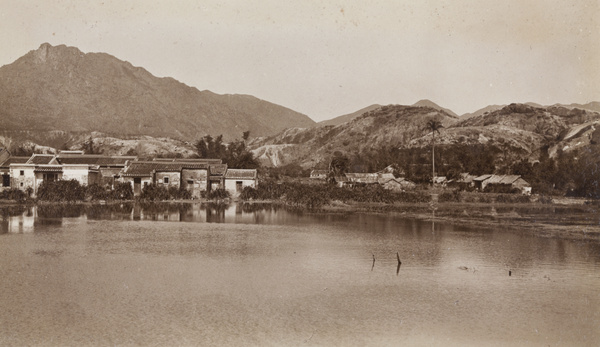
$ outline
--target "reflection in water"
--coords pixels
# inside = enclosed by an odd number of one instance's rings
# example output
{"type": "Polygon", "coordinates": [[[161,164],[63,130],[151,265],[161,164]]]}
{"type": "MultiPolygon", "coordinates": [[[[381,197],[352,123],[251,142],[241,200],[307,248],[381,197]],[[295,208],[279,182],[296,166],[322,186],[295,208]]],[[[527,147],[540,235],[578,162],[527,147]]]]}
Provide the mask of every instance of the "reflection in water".
{"type": "MultiPolygon", "coordinates": [[[[143,220],[156,221],[185,222],[230,223],[249,223],[253,224],[268,223],[279,220],[278,218],[273,218],[281,208],[271,204],[242,203],[238,204],[215,203],[122,203],[104,205],[94,204],[90,205],[78,204],[43,204],[35,206],[9,206],[0,208],[1,217],[0,224],[0,233],[31,232],[35,226],[60,226],[65,218],[82,218],[86,220],[130,220],[139,221],[143,220]]],[[[300,214],[289,211],[285,214],[300,214]]]]}
{"type": "MultiPolygon", "coordinates": [[[[13,345],[39,345],[41,341],[51,341],[56,345],[75,345],[87,340],[106,345],[210,345],[217,340],[219,345],[298,345],[308,340],[315,345],[397,345],[399,340],[408,345],[598,345],[597,317],[600,252],[599,241],[564,240],[502,230],[459,227],[443,221],[444,208],[432,213],[432,221],[403,218],[397,215],[349,213],[295,213],[265,205],[206,205],[198,204],[175,204],[88,206],[67,211],[23,207],[1,210],[3,233],[0,238],[0,341],[13,345]],[[38,224],[35,220],[62,219],[60,226],[38,224]],[[37,233],[15,235],[8,232],[25,232],[27,224],[37,233]]],[[[468,212],[489,214],[490,206],[468,212]]],[[[499,215],[522,211],[497,209],[499,215]]]]}

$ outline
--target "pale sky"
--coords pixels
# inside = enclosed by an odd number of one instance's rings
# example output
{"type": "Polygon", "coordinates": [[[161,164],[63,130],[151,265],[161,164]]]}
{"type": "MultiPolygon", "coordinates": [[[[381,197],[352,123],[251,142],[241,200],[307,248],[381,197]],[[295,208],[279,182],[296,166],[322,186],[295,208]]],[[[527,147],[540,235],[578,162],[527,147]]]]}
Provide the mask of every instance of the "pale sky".
{"type": "Polygon", "coordinates": [[[74,46],[85,52],[104,52],[146,69],[155,76],[172,77],[190,86],[223,94],[248,94],[293,109],[319,121],[350,113],[372,104],[412,104],[421,99],[428,99],[461,115],[491,104],[505,104],[515,102],[534,102],[542,104],[600,102],[600,0],[561,1],[493,0],[414,1],[386,0],[329,1],[305,0],[162,1],[24,0],[0,0],[0,65],[9,64],[44,42],[74,46]]]}

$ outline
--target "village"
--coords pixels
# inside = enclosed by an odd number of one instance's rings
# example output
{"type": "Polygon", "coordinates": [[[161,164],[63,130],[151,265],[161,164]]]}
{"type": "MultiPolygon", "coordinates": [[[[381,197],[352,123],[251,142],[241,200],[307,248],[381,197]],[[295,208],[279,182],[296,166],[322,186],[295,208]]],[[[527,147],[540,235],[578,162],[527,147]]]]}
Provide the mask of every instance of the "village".
{"type": "MultiPolygon", "coordinates": [[[[61,151],[57,154],[34,154],[30,156],[11,156],[7,150],[0,148],[0,175],[2,175],[0,190],[18,189],[33,197],[37,197],[38,189],[42,183],[63,180],[74,180],[83,186],[97,185],[113,189],[116,183],[126,183],[130,185],[135,197],[139,197],[144,188],[150,185],[166,188],[185,189],[193,200],[205,197],[208,192],[223,189],[233,198],[238,198],[245,187],[257,188],[259,183],[258,169],[248,169],[230,168],[219,159],[154,158],[150,160],[140,160],[135,156],[111,156],[99,154],[86,154],[81,150],[71,150],[61,151]]],[[[350,188],[377,185],[391,192],[403,192],[418,189],[418,185],[395,173],[391,166],[375,173],[348,173],[338,174],[332,177],[328,170],[312,170],[308,182],[312,184],[323,184],[333,181],[339,188],[350,188]]],[[[490,186],[506,192],[510,191],[527,195],[531,194],[531,185],[518,175],[498,175],[490,174],[475,176],[464,173],[459,178],[449,180],[442,176],[436,176],[434,183],[437,187],[468,189],[483,191],[490,186]]]]}

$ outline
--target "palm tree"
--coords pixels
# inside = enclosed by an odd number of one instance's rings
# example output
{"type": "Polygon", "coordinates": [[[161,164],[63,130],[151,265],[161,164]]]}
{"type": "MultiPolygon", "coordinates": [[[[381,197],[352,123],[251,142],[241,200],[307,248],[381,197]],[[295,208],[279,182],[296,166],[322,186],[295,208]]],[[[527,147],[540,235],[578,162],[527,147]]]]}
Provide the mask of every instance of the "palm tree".
{"type": "Polygon", "coordinates": [[[438,120],[434,119],[430,119],[427,123],[425,128],[427,131],[431,131],[432,135],[432,186],[434,185],[435,181],[435,133],[440,133],[439,129],[443,128],[443,127],[442,123],[438,120]]]}

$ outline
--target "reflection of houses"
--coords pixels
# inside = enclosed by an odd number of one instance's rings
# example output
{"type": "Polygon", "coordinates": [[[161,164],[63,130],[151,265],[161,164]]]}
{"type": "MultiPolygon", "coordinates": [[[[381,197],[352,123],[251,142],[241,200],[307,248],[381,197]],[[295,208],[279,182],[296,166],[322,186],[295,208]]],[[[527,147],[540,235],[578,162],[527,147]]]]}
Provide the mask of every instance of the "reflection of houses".
{"type": "Polygon", "coordinates": [[[249,187],[256,188],[258,178],[256,169],[227,169],[224,179],[224,186],[227,191],[229,191],[232,196],[237,196],[240,194],[244,187],[249,187]]]}
{"type": "Polygon", "coordinates": [[[486,187],[495,187],[509,189],[516,189],[520,190],[523,194],[527,194],[531,193],[531,187],[529,183],[522,179],[520,175],[493,175],[487,174],[474,178],[473,180],[475,187],[482,191],[486,189],[486,187]]]}

